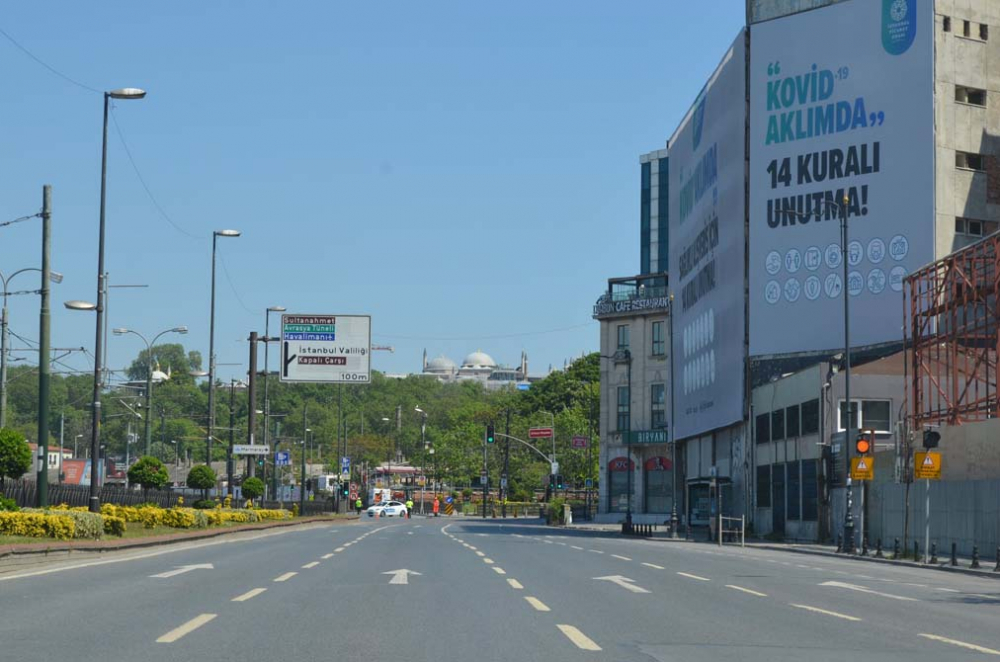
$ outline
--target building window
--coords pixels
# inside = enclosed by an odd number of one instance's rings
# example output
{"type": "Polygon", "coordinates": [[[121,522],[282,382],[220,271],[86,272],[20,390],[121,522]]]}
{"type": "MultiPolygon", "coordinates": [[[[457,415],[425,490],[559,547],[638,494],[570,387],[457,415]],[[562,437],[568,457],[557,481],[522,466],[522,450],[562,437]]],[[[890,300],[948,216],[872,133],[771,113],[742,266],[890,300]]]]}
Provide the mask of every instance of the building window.
{"type": "Polygon", "coordinates": [[[971,37],[971,22],[967,20],[963,20],[963,36],[967,37],[971,37]]]}
{"type": "Polygon", "coordinates": [[[785,419],[784,421],[785,414],[784,409],[780,409],[771,413],[771,440],[775,441],[780,440],[785,438],[785,419]]]}
{"type": "Polygon", "coordinates": [[[766,443],[770,441],[770,415],[765,413],[756,416],[756,424],[755,431],[756,443],[766,443]]]}
{"type": "Polygon", "coordinates": [[[788,438],[797,438],[800,434],[800,409],[799,405],[788,406],[785,411],[786,425],[786,434],[788,438]]]}
{"type": "Polygon", "coordinates": [[[625,350],[629,349],[630,334],[628,325],[617,325],[617,350],[625,350]]]}
{"type": "Polygon", "coordinates": [[[983,155],[975,153],[956,151],[955,156],[955,160],[956,168],[978,171],[985,171],[983,155]]]}
{"type": "Polygon", "coordinates": [[[943,16],[943,32],[951,32],[951,18],[948,16],[943,16]]]}
{"type": "Polygon", "coordinates": [[[797,520],[801,519],[800,503],[800,485],[799,462],[793,461],[786,464],[787,472],[787,520],[797,520]]]}
{"type": "MultiPolygon", "coordinates": [[[[851,402],[852,424],[852,430],[873,430],[877,432],[887,433],[891,432],[891,400],[869,400],[859,401],[855,400],[851,402]],[[859,404],[861,405],[859,416],[859,404]]],[[[839,401],[838,406],[839,431],[844,431],[847,421],[844,401],[839,401]]]]}
{"type": "Polygon", "coordinates": [[[771,506],[771,496],[770,465],[757,466],[757,507],[763,508],[767,508],[771,506]]]}
{"type": "Polygon", "coordinates": [[[988,24],[980,24],[979,29],[979,35],[981,40],[986,41],[988,40],[988,24]]]}
{"type": "Polygon", "coordinates": [[[818,517],[818,496],[817,461],[814,460],[802,461],[801,472],[802,514],[801,520],[805,521],[817,521],[818,517]]]}
{"type": "Polygon", "coordinates": [[[664,322],[660,321],[652,322],[652,356],[665,356],[664,322]]]}
{"type": "Polygon", "coordinates": [[[816,434],[819,432],[819,400],[815,399],[806,402],[801,405],[801,426],[803,435],[816,434]]]}
{"type": "Polygon", "coordinates": [[[665,425],[666,421],[665,414],[665,384],[651,384],[651,425],[652,429],[662,429],[665,425]]]}
{"type": "Polygon", "coordinates": [[[956,234],[974,237],[979,237],[988,236],[994,233],[998,230],[998,224],[997,222],[966,218],[957,217],[955,220],[955,228],[956,234]]]}
{"type": "Polygon", "coordinates": [[[617,392],[617,431],[628,431],[630,428],[630,413],[629,388],[627,387],[618,387],[617,392]]]}
{"type": "Polygon", "coordinates": [[[987,105],[986,100],[986,90],[959,85],[955,85],[955,98],[956,102],[961,103],[984,107],[987,105]]]}

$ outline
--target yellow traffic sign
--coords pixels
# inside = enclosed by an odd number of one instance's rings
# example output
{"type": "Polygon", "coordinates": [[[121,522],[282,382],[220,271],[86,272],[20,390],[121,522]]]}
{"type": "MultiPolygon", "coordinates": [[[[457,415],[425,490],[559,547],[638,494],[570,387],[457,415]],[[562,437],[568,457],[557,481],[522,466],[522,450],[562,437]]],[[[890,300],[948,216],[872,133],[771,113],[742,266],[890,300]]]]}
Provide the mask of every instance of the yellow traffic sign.
{"type": "Polygon", "coordinates": [[[851,480],[874,480],[874,459],[870,457],[863,457],[856,457],[851,459],[851,480]]]}
{"type": "Polygon", "coordinates": [[[941,476],[941,455],[937,452],[930,451],[915,453],[914,472],[915,479],[924,479],[939,480],[941,476]]]}

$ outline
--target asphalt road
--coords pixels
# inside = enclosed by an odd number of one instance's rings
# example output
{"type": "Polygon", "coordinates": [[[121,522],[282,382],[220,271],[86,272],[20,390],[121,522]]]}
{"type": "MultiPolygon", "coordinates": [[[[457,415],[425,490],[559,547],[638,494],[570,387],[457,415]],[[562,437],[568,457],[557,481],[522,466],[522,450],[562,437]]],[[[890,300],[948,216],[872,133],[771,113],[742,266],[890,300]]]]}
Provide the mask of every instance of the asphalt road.
{"type": "Polygon", "coordinates": [[[0,660],[43,661],[66,659],[119,661],[276,660],[287,662],[326,660],[612,660],[619,661],[838,660],[977,660],[1000,655],[1000,581],[934,571],[756,549],[720,548],[705,544],[632,540],[561,530],[526,522],[415,517],[411,520],[370,520],[281,531],[146,551],[94,561],[64,562],[0,577],[0,660]]]}

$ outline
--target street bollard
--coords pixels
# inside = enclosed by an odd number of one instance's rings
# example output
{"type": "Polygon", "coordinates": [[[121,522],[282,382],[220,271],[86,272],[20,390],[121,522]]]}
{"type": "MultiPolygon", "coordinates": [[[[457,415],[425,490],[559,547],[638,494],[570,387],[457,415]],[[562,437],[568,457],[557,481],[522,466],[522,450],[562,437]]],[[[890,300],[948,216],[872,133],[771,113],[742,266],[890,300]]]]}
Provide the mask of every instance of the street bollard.
{"type": "Polygon", "coordinates": [[[914,540],[914,551],[913,558],[914,562],[919,562],[920,557],[919,554],[919,545],[918,541],[914,540]]]}
{"type": "Polygon", "coordinates": [[[930,564],[938,564],[939,562],[936,552],[936,542],[931,542],[930,559],[930,564]]]}
{"type": "Polygon", "coordinates": [[[841,553],[843,550],[843,539],[842,534],[838,534],[837,543],[836,553],[841,553]]]}
{"type": "Polygon", "coordinates": [[[900,542],[898,538],[894,538],[893,558],[898,560],[900,558],[901,554],[900,542]]]}
{"type": "Polygon", "coordinates": [[[972,562],[970,567],[974,569],[978,569],[981,567],[979,561],[979,553],[978,546],[974,546],[972,554],[972,562]]]}
{"type": "Polygon", "coordinates": [[[875,558],[884,558],[882,546],[882,539],[878,538],[876,542],[876,549],[875,558]]]}
{"type": "Polygon", "coordinates": [[[957,555],[957,543],[953,542],[951,545],[951,551],[950,566],[958,566],[957,555]]]}
{"type": "Polygon", "coordinates": [[[861,556],[865,557],[868,556],[869,551],[868,544],[868,539],[866,534],[862,538],[862,543],[861,556]]]}

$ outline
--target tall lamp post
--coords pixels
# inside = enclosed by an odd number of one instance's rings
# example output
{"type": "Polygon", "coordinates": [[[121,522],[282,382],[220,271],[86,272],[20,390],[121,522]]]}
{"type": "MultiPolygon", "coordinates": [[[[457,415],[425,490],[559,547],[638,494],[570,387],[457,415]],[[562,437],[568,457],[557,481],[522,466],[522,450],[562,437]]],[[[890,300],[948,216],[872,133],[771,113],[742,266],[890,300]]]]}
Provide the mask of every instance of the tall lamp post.
{"type": "MultiPolygon", "coordinates": [[[[421,425],[421,443],[423,450],[423,455],[424,461],[422,464],[426,463],[427,452],[426,431],[426,425],[428,414],[418,406],[413,409],[422,416],[421,425]]],[[[421,485],[421,495],[420,514],[424,515],[424,489],[425,485],[421,485]]],[[[426,484],[426,470],[425,473],[424,484],[426,484]]]]}
{"type": "Polygon", "coordinates": [[[119,336],[128,334],[137,335],[147,346],[147,369],[146,382],[145,405],[146,414],[144,431],[145,441],[145,455],[149,455],[151,451],[151,422],[152,416],[151,412],[152,400],[152,377],[153,367],[152,348],[160,337],[168,333],[187,334],[189,329],[185,326],[178,326],[160,332],[150,341],[142,334],[134,330],[126,328],[113,328],[114,335],[119,336]]]}
{"type": "Polygon", "coordinates": [[[844,550],[853,554],[855,550],[852,484],[850,475],[851,465],[850,451],[853,433],[853,419],[850,394],[851,374],[851,347],[850,343],[849,270],[848,248],[849,242],[848,218],[850,198],[845,194],[839,203],[829,199],[820,200],[823,208],[810,213],[802,213],[792,210],[782,210],[783,213],[803,218],[817,217],[826,212],[828,207],[836,209],[840,219],[841,241],[841,254],[843,270],[842,292],[843,296],[845,380],[845,397],[846,417],[844,445],[845,469],[845,515],[843,529],[844,550]]]}
{"type": "MultiPolygon", "coordinates": [[[[263,413],[264,425],[263,442],[266,448],[269,443],[270,413],[268,384],[269,370],[268,355],[269,357],[269,346],[272,341],[269,332],[269,317],[272,312],[283,312],[287,309],[282,306],[271,306],[266,309],[265,314],[265,333],[264,344],[265,350],[264,373],[264,402],[263,413]]],[[[272,481],[276,492],[276,481],[272,481]]],[[[250,406],[257,406],[253,402],[250,406]]],[[[278,469],[275,466],[275,475],[278,469]]]]}
{"type": "Polygon", "coordinates": [[[211,287],[209,355],[209,368],[208,375],[209,381],[208,404],[208,432],[206,442],[206,464],[211,467],[211,449],[214,431],[215,415],[215,368],[214,339],[215,317],[216,283],[216,268],[217,238],[222,237],[236,238],[241,235],[241,231],[230,229],[218,230],[213,232],[212,250],[211,287]]]}
{"type": "Polygon", "coordinates": [[[106,206],[107,151],[108,120],[110,100],[136,100],[145,97],[146,91],[135,88],[123,88],[104,93],[102,156],[97,281],[97,304],[89,304],[79,301],[66,302],[66,307],[71,309],[96,311],[96,322],[94,358],[95,362],[92,407],[92,426],[91,443],[92,473],[90,483],[89,510],[93,512],[100,512],[100,503],[96,462],[100,454],[101,385],[103,353],[104,295],[106,206]]]}
{"type": "MultiPolygon", "coordinates": [[[[674,355],[671,349],[670,356],[669,376],[670,382],[670,440],[672,452],[672,479],[671,538],[678,538],[677,530],[679,523],[677,507],[678,485],[678,465],[679,459],[678,448],[675,433],[675,404],[674,389],[675,385],[674,376],[674,355]]],[[[671,347],[673,346],[673,337],[674,295],[672,290],[669,295],[669,301],[668,334],[670,339],[671,347]]]]}

